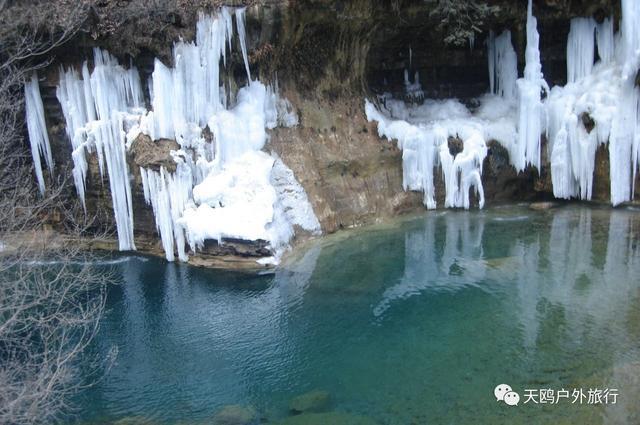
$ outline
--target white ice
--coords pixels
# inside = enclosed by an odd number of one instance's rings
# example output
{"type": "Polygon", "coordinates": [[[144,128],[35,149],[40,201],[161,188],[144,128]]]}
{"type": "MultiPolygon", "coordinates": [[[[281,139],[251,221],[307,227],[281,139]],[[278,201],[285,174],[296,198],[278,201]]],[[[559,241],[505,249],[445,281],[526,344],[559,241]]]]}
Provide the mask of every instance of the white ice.
{"type": "MultiPolygon", "coordinates": [[[[194,251],[202,248],[207,240],[216,240],[223,245],[225,239],[266,240],[274,255],[270,262],[277,262],[295,233],[295,226],[313,233],[319,232],[319,225],[302,187],[291,183],[282,197],[278,190],[282,167],[289,169],[274,157],[262,151],[268,139],[267,130],[278,126],[291,127],[299,124],[294,106],[279,94],[278,86],[266,86],[259,81],[251,81],[244,26],[244,9],[237,9],[234,16],[248,83],[236,93],[225,90],[220,71],[232,46],[233,22],[228,9],[223,8],[217,16],[200,16],[195,43],[179,42],[173,49],[175,68],[168,68],[157,59],[152,76],[151,102],[154,109],[139,119],[137,127],[129,139],[137,132],[149,134],[154,140],[161,137],[175,138],[181,148],[173,154],[178,169],[172,174],[165,170],[141,170],[146,199],[153,209],[167,259],[173,261],[176,250],[181,261],[187,261],[185,243],[194,251]],[[203,131],[207,127],[212,135],[211,143],[205,140],[203,131]]],[[[295,179],[291,170],[286,176],[295,179]]]]}
{"type": "MultiPolygon", "coordinates": [[[[593,67],[595,52],[594,35],[596,27],[596,21],[592,18],[574,18],[571,21],[567,45],[567,77],[568,83],[572,83],[589,75],[593,67]]],[[[607,35],[606,33],[602,33],[603,44],[607,35]]]]}
{"type": "Polygon", "coordinates": [[[418,70],[415,72],[413,82],[410,81],[409,72],[406,68],[404,71],[404,76],[405,94],[408,100],[415,102],[423,101],[425,95],[420,82],[420,78],[418,70]]]}
{"type": "Polygon", "coordinates": [[[129,113],[139,111],[143,104],[143,97],[138,72],[134,67],[127,69],[120,66],[115,58],[105,51],[95,48],[94,53],[93,70],[90,74],[87,62],[82,65],[82,80],[75,69],[60,70],[60,81],[56,93],[61,105],[67,127],[67,133],[72,145],[73,172],[74,180],[79,197],[84,207],[85,197],[85,181],[88,168],[86,153],[96,152],[100,172],[103,177],[108,173],[111,194],[120,250],[134,250],[133,223],[133,213],[129,171],[127,166],[125,148],[127,126],[130,125],[129,113]]]}
{"type": "Polygon", "coordinates": [[[547,129],[554,195],[559,198],[570,198],[591,199],[592,195],[596,152],[599,146],[608,144],[610,165],[611,203],[616,205],[633,199],[635,177],[640,159],[638,130],[639,114],[639,93],[635,83],[635,75],[639,65],[640,33],[637,28],[640,21],[640,8],[636,1],[622,0],[623,17],[621,27],[622,33],[616,38],[613,33],[613,22],[610,18],[597,25],[589,19],[575,18],[572,22],[572,28],[567,47],[570,80],[566,86],[553,88],[546,102],[548,125],[547,129]],[[597,47],[600,61],[591,67],[595,54],[593,28],[596,32],[597,47]],[[582,120],[583,116],[591,118],[595,127],[589,132],[582,120]]]}
{"type": "Polygon", "coordinates": [[[517,61],[517,56],[512,44],[510,31],[506,30],[501,35],[496,37],[492,31],[490,34],[488,50],[490,89],[490,93],[509,99],[515,99],[517,96],[517,86],[516,82],[518,78],[517,61]]]}
{"type": "Polygon", "coordinates": [[[403,152],[403,186],[405,190],[423,191],[424,195],[424,204],[429,210],[436,207],[434,180],[434,170],[438,165],[442,169],[446,192],[445,207],[470,208],[470,193],[473,188],[478,197],[478,205],[481,209],[484,204],[484,192],[481,179],[483,162],[488,152],[486,142],[490,140],[498,140],[507,145],[515,134],[515,103],[497,96],[487,95],[481,99],[481,106],[473,113],[457,100],[451,99],[440,101],[427,99],[421,106],[409,105],[397,100],[387,99],[384,104],[377,107],[369,101],[365,101],[365,111],[368,120],[377,122],[379,136],[398,141],[398,146],[403,152]],[[449,152],[448,138],[460,138],[463,143],[463,150],[454,156],[449,152]]]}
{"type": "Polygon", "coordinates": [[[53,174],[53,162],[49,139],[45,120],[44,109],[40,92],[38,78],[35,72],[29,81],[25,83],[24,91],[25,95],[25,102],[26,120],[35,172],[40,192],[44,195],[45,189],[45,183],[42,169],[41,158],[44,158],[48,169],[51,175],[53,174]]]}
{"type": "Polygon", "coordinates": [[[523,171],[529,164],[540,170],[540,155],[541,135],[545,128],[544,117],[544,110],[541,98],[542,90],[550,90],[543,76],[540,60],[539,41],[540,37],[537,28],[537,21],[532,12],[532,0],[529,0],[527,12],[527,21],[526,25],[527,43],[525,54],[525,61],[524,78],[518,79],[517,83],[518,91],[518,134],[517,141],[510,150],[510,159],[517,171],[523,171]]]}

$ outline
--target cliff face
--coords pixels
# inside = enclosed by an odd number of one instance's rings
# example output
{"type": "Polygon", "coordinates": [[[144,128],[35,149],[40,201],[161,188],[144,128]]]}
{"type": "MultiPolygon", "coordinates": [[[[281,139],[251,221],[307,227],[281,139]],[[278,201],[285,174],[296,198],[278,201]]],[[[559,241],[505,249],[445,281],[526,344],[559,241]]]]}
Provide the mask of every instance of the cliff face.
{"type": "MultiPolygon", "coordinates": [[[[477,16],[461,1],[461,10],[443,10],[437,0],[265,0],[247,2],[237,1],[233,5],[247,4],[247,40],[252,73],[264,81],[278,82],[282,95],[291,101],[299,118],[299,126],[272,130],[266,149],[275,153],[290,167],[306,191],[324,232],[375,222],[402,213],[423,209],[421,194],[402,190],[402,152],[391,142],[378,138],[375,124],[368,123],[364,114],[364,99],[382,91],[403,92],[403,70],[409,67],[419,72],[427,98],[458,97],[464,101],[488,91],[487,56],[485,42],[489,30],[512,29],[521,72],[524,60],[526,2],[499,0],[481,2],[490,8],[477,16]],[[467,22],[477,25],[477,32],[469,38],[467,22]],[[459,13],[454,20],[447,14],[459,13]]],[[[147,15],[135,12],[142,2],[130,0],[123,10],[114,9],[114,2],[101,2],[93,9],[83,31],[65,47],[57,51],[41,85],[53,149],[58,171],[70,167],[70,146],[64,132],[64,122],[55,94],[59,65],[79,64],[95,45],[106,48],[124,63],[133,63],[140,71],[145,88],[156,56],[169,65],[172,42],[180,38],[193,39],[198,8],[213,10],[219,4],[210,2],[175,2],[173,7],[147,15]]],[[[570,18],[577,16],[620,16],[618,0],[581,1],[541,0],[533,2],[539,22],[543,71],[549,83],[566,83],[566,43],[570,18]]],[[[490,151],[484,165],[483,182],[487,203],[551,198],[550,167],[544,154],[542,171],[528,169],[519,175],[509,164],[508,152],[497,143],[490,143],[490,151]]],[[[161,253],[152,212],[143,199],[139,167],[168,162],[173,141],[167,140],[156,146],[145,141],[127,154],[133,181],[134,229],[139,250],[161,253]]],[[[230,241],[222,246],[212,243],[194,261],[203,265],[243,267],[266,253],[264,244],[230,241]]],[[[101,182],[95,158],[89,162],[87,201],[89,212],[99,212],[100,219],[109,222],[110,199],[107,182],[101,182]]],[[[609,197],[607,152],[603,147],[597,156],[593,199],[606,202],[609,197]]],[[[238,87],[246,82],[242,58],[237,54],[230,57],[226,71],[238,87]]],[[[445,193],[441,177],[436,173],[436,191],[440,207],[445,193]]],[[[450,148],[455,150],[455,140],[450,140],[450,148]]],[[[640,177],[635,192],[640,191],[640,177]]]]}

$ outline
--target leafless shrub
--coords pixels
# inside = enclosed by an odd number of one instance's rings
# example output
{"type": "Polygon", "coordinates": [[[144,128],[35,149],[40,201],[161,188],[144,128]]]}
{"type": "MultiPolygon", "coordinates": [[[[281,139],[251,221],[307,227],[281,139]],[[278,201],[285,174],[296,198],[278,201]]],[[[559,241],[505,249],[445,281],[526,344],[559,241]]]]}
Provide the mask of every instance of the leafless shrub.
{"type": "MultiPolygon", "coordinates": [[[[90,254],[74,241],[92,223],[91,219],[77,220],[76,205],[63,196],[65,175],[50,183],[44,197],[38,194],[32,172],[31,157],[24,138],[23,82],[34,70],[46,65],[48,55],[75,34],[86,17],[89,3],[74,0],[38,1],[22,1],[0,0],[0,424],[26,424],[51,423],[67,411],[70,397],[93,380],[80,378],[77,372],[78,360],[97,332],[99,319],[105,309],[106,285],[112,275],[96,270],[90,254]],[[44,221],[56,213],[70,237],[61,237],[49,231],[44,221]]],[[[110,359],[94,359],[92,371],[98,372],[110,359]]]]}
{"type": "MultiPolygon", "coordinates": [[[[12,254],[4,255],[0,263],[0,363],[0,423],[13,424],[51,423],[61,415],[69,411],[69,398],[93,380],[78,375],[77,362],[98,331],[99,318],[105,309],[106,285],[111,276],[107,274],[97,274],[90,257],[66,247],[56,254],[40,249],[37,244],[27,248],[24,244],[12,254]]],[[[111,358],[103,359],[90,359],[94,366],[90,369],[97,373],[110,364],[111,358]]]]}

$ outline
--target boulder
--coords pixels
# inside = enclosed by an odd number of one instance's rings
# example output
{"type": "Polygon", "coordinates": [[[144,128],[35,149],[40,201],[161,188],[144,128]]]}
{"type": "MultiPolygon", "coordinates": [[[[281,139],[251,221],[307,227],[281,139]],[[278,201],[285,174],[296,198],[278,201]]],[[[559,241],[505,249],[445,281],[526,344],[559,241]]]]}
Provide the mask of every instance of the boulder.
{"type": "Polygon", "coordinates": [[[176,164],[169,152],[180,149],[179,145],[176,141],[168,139],[159,139],[153,142],[148,135],[140,133],[133,141],[129,152],[133,157],[134,163],[138,166],[157,171],[162,167],[171,172],[175,172],[176,168],[176,164]]]}

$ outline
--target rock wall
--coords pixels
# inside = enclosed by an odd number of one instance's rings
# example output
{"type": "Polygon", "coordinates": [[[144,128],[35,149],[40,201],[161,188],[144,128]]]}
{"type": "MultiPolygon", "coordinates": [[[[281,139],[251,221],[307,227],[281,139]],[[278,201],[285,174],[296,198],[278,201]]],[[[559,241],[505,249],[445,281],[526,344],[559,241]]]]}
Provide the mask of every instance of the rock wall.
{"type": "MultiPolygon", "coordinates": [[[[484,42],[489,29],[511,28],[519,57],[519,67],[523,68],[525,1],[495,0],[485,2],[495,9],[476,23],[481,31],[475,37],[474,46],[446,43],[448,36],[458,30],[453,22],[443,27],[436,0],[263,0],[247,2],[239,1],[226,4],[240,5],[250,3],[247,12],[247,37],[252,74],[264,81],[278,82],[282,95],[292,102],[300,119],[298,127],[273,129],[266,148],[278,154],[291,169],[308,194],[325,233],[374,222],[400,214],[422,209],[422,194],[402,191],[402,153],[394,144],[378,138],[375,125],[367,122],[364,113],[364,98],[383,90],[399,92],[402,86],[402,70],[409,67],[419,72],[428,97],[456,97],[467,99],[488,91],[487,57],[484,42]]],[[[93,10],[83,31],[67,45],[57,50],[41,84],[58,173],[69,169],[70,149],[64,131],[64,122],[54,94],[59,66],[79,63],[90,55],[91,46],[106,47],[124,63],[132,63],[140,69],[144,86],[152,70],[153,58],[157,56],[169,64],[172,40],[193,38],[197,11],[216,8],[221,2],[196,2],[175,2],[175,8],[161,11],[149,16],[140,13],[120,20],[111,3],[103,2],[93,10]]],[[[565,52],[569,18],[576,16],[619,16],[619,2],[614,0],[580,1],[556,0],[537,0],[534,7],[540,24],[542,60],[545,74],[550,82],[563,84],[566,79],[565,52]]],[[[496,143],[491,143],[489,155],[485,161],[483,179],[487,205],[503,202],[551,198],[549,163],[544,159],[542,171],[530,170],[517,174],[510,165],[506,150],[496,143]]],[[[155,142],[141,140],[138,149],[131,149],[128,160],[133,180],[134,225],[138,249],[161,254],[152,211],[144,202],[138,166],[166,163],[173,141],[155,142]]],[[[264,244],[230,241],[222,247],[211,243],[194,262],[204,265],[242,267],[255,264],[253,259],[265,255],[264,244]]],[[[90,213],[96,213],[107,225],[111,206],[107,183],[100,180],[96,160],[91,160],[88,180],[87,201],[90,213]]],[[[603,148],[597,155],[594,200],[608,201],[608,155],[603,148]]],[[[230,57],[226,73],[238,86],[245,83],[243,60],[236,54],[230,57]]],[[[439,172],[436,189],[438,205],[443,205],[444,189],[439,172]]],[[[138,0],[130,0],[127,7],[140,6],[138,0]]]]}

